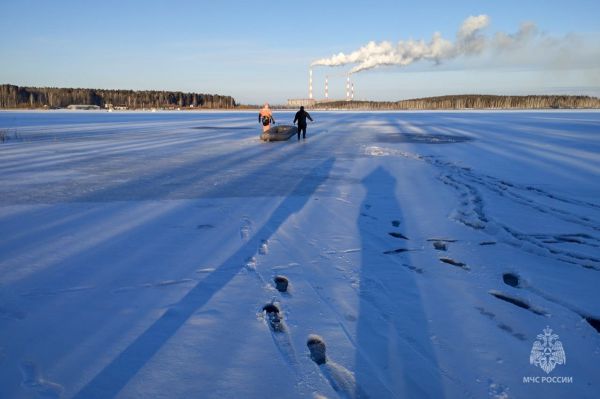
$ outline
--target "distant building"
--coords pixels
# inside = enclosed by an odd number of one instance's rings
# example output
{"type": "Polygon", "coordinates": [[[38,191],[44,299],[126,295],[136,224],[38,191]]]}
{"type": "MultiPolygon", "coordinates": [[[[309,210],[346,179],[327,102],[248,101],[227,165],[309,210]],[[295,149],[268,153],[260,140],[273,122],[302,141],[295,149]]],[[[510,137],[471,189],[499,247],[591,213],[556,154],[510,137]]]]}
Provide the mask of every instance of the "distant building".
{"type": "Polygon", "coordinates": [[[99,110],[100,108],[99,106],[95,105],[82,105],[75,104],[67,106],[67,109],[72,110],[99,110]]]}
{"type": "Polygon", "coordinates": [[[119,111],[128,110],[128,107],[124,105],[118,105],[116,106],[111,103],[108,103],[103,106],[108,109],[109,112],[115,111],[115,110],[119,111]]]}
{"type": "Polygon", "coordinates": [[[327,98],[328,99],[322,99],[317,101],[317,104],[324,104],[336,102],[347,101],[346,99],[334,99],[336,98],[331,99],[327,98]]]}
{"type": "Polygon", "coordinates": [[[288,99],[287,103],[289,107],[290,106],[313,106],[317,103],[315,99],[288,99]]]}

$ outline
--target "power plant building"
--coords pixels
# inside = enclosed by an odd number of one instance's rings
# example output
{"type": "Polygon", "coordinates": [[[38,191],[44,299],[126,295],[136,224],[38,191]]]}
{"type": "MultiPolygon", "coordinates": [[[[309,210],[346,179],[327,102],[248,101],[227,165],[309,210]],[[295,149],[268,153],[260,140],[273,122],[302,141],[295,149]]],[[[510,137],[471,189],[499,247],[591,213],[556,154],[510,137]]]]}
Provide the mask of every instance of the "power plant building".
{"type": "Polygon", "coordinates": [[[303,98],[301,99],[288,99],[287,101],[287,105],[290,106],[296,106],[294,107],[303,106],[313,106],[318,102],[314,99],[310,98],[303,98]]]}

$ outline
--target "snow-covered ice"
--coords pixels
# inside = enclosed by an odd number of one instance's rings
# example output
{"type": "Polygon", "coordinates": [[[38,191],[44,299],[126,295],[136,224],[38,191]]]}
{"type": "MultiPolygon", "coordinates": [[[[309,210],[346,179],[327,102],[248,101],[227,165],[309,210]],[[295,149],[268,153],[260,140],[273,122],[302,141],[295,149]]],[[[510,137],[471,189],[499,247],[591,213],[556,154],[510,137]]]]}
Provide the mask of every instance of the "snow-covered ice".
{"type": "MultiPolygon", "coordinates": [[[[306,141],[261,143],[255,112],[203,113],[0,112],[0,127],[10,138],[0,148],[0,398],[289,398],[312,397],[428,398],[597,397],[600,359],[600,112],[551,112],[482,112],[314,113],[306,141]],[[567,359],[549,374],[529,362],[532,345],[547,326],[559,336],[567,359]],[[327,343],[327,362],[317,365],[311,358],[306,339],[316,333],[327,343]],[[525,377],[573,377],[570,383],[524,382],[525,377]],[[276,276],[287,278],[287,289],[279,291],[276,276]],[[264,310],[266,305],[277,307],[276,317],[264,310]]],[[[293,119],[293,113],[278,112],[274,116],[281,122],[293,119]]]]}

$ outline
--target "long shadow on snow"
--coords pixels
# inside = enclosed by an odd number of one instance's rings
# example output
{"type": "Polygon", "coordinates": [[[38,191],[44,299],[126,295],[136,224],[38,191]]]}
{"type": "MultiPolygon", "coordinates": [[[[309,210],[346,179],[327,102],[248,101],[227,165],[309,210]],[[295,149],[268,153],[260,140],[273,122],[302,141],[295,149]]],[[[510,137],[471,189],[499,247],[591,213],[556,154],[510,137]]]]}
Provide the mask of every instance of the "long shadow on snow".
{"type": "MultiPolygon", "coordinates": [[[[296,170],[292,167],[283,166],[305,155],[301,151],[285,152],[285,147],[271,150],[261,154],[254,149],[250,155],[241,155],[244,149],[234,152],[233,160],[198,159],[185,165],[161,171],[148,176],[141,177],[131,183],[108,187],[90,194],[72,198],[71,201],[80,202],[93,201],[108,202],[118,200],[165,199],[173,196],[178,199],[191,198],[197,198],[287,195],[290,191],[302,189],[296,185],[294,175],[307,179],[321,180],[320,168],[304,169],[296,170]],[[221,185],[215,187],[211,185],[205,184],[206,175],[214,174],[239,164],[244,162],[246,172],[221,185]],[[259,181],[247,178],[252,174],[263,177],[259,181]],[[165,187],[158,182],[170,181],[173,185],[169,187],[165,187]],[[257,158],[257,163],[247,162],[257,158]]],[[[23,244],[18,247],[13,247],[11,251],[23,251],[23,244]]],[[[166,214],[161,217],[166,218],[170,214],[166,214]]]]}
{"type": "Polygon", "coordinates": [[[161,199],[185,199],[217,197],[232,197],[286,195],[290,189],[289,183],[294,175],[299,175],[289,166],[290,161],[302,157],[300,152],[290,152],[289,148],[276,148],[269,151],[257,144],[257,148],[242,148],[226,156],[192,159],[181,165],[168,165],[168,168],[140,177],[126,185],[117,185],[104,190],[80,197],[77,201],[101,201],[128,200],[161,199]],[[235,174],[229,182],[227,174],[240,169],[240,165],[244,165],[242,169],[245,173],[235,174]],[[247,178],[254,172],[262,178],[259,180],[247,178]]]}
{"type": "MultiPolygon", "coordinates": [[[[64,260],[57,264],[51,264],[25,281],[21,281],[19,285],[26,287],[36,285],[35,281],[43,281],[48,284],[54,285],[65,278],[59,276],[53,266],[60,266],[60,273],[66,273],[76,265],[78,275],[83,274],[87,276],[86,282],[93,278],[98,272],[86,267],[86,260],[90,255],[90,251],[97,251],[99,246],[106,248],[120,242],[125,235],[132,241],[137,234],[143,234],[147,227],[147,222],[110,237],[101,243],[97,243],[95,248],[89,248],[79,253],[75,253],[70,256],[68,261],[64,260]]],[[[298,195],[312,195],[311,191],[303,192],[303,186],[311,190],[321,182],[332,177],[328,175],[330,169],[323,162],[316,167],[310,168],[295,169],[293,173],[282,171],[277,172],[273,183],[262,183],[260,192],[244,193],[248,195],[272,196],[274,195],[285,196],[292,192],[298,195]],[[297,183],[298,179],[302,179],[302,184],[297,183]]],[[[227,196],[232,193],[229,188],[244,184],[249,175],[263,176],[260,180],[267,180],[264,175],[270,170],[276,169],[281,165],[306,156],[303,151],[285,152],[282,147],[268,152],[268,159],[264,160],[255,168],[246,168],[247,173],[234,179],[226,184],[215,189],[210,187],[205,190],[205,197],[227,196]]],[[[194,168],[186,173],[186,181],[200,178],[194,168]]],[[[159,215],[160,220],[167,220],[175,215],[172,210],[159,215]]],[[[155,175],[157,179],[163,178],[168,172],[162,172],[161,174],[155,175]]],[[[82,198],[74,198],[74,202],[86,201],[82,198]]],[[[314,158],[306,162],[317,162],[314,158]]],[[[253,183],[261,183],[254,179],[253,183]]],[[[77,285],[74,281],[71,285],[77,285]]]]}
{"type": "Polygon", "coordinates": [[[315,191],[326,180],[335,160],[331,158],[313,167],[310,172],[318,171],[319,180],[309,173],[289,192],[287,196],[260,230],[256,232],[249,241],[223,263],[212,273],[196,285],[176,304],[167,311],[95,377],[73,397],[79,399],[102,398],[114,397],[129,381],[138,372],[196,311],[201,308],[243,268],[244,260],[255,252],[259,246],[262,239],[270,237],[289,216],[301,210],[315,191]]]}
{"type": "MultiPolygon", "coordinates": [[[[28,193],[33,199],[30,203],[79,202],[102,202],[155,199],[185,199],[207,197],[207,192],[214,193],[216,188],[222,189],[222,186],[214,186],[212,181],[218,176],[229,171],[234,166],[239,166],[240,162],[248,169],[255,167],[258,162],[272,162],[275,167],[275,161],[284,162],[280,151],[273,151],[267,154],[261,153],[257,145],[257,149],[249,148],[242,148],[226,155],[206,156],[202,153],[195,158],[186,158],[184,165],[157,160],[144,167],[142,163],[131,162],[124,159],[118,161],[119,167],[124,170],[134,168],[134,172],[140,172],[134,179],[124,183],[111,184],[96,190],[97,183],[89,183],[82,185],[76,179],[62,184],[62,189],[59,195],[49,200],[44,197],[44,188],[41,189],[42,200],[37,199],[39,187],[28,193]]],[[[108,158],[99,163],[92,166],[97,169],[103,170],[110,164],[114,170],[115,166],[108,158]]],[[[0,202],[21,204],[25,202],[13,193],[13,201],[4,199],[0,202]]],[[[189,146],[185,155],[194,151],[194,146],[189,146]]],[[[232,192],[241,191],[234,186],[228,185],[232,192]]]]}
{"type": "MultiPolygon", "coordinates": [[[[395,193],[396,179],[380,166],[362,180],[367,192],[360,209],[368,208],[382,215],[387,215],[386,219],[374,224],[369,218],[359,215],[357,222],[361,237],[362,256],[360,276],[359,309],[357,332],[356,380],[358,386],[371,393],[377,391],[376,397],[387,397],[391,396],[374,383],[373,375],[378,375],[395,397],[439,398],[444,396],[440,373],[434,350],[430,343],[427,316],[422,306],[420,289],[415,282],[416,275],[401,264],[410,262],[406,254],[390,255],[382,255],[380,246],[381,238],[387,236],[392,220],[402,219],[402,211],[397,202],[395,193]]],[[[411,232],[403,232],[409,236],[411,232]]]]}
{"type": "MultiPolygon", "coordinates": [[[[229,136],[222,133],[207,138],[205,134],[200,135],[194,134],[177,135],[170,138],[155,140],[147,135],[138,141],[133,138],[124,146],[112,143],[106,148],[100,144],[93,151],[89,149],[82,154],[78,152],[73,154],[67,149],[63,149],[61,154],[52,156],[46,161],[50,170],[63,170],[76,168],[90,168],[94,170],[111,170],[120,168],[124,171],[142,166],[143,164],[129,161],[127,155],[148,153],[151,158],[145,162],[143,170],[148,171],[148,162],[154,166],[164,163],[157,152],[168,148],[172,153],[174,146],[181,146],[183,141],[187,140],[186,149],[183,155],[188,157],[184,166],[166,162],[162,169],[163,174],[157,176],[163,176],[175,167],[180,175],[182,169],[189,165],[194,170],[196,181],[198,177],[197,171],[210,170],[214,174],[223,171],[223,164],[227,165],[227,160],[235,159],[239,162],[246,162],[263,157],[258,146],[253,152],[251,148],[243,148],[233,154],[239,153],[237,157],[218,155],[211,157],[201,151],[202,161],[197,164],[195,159],[189,159],[189,155],[194,153],[196,147],[201,149],[205,146],[204,141],[216,138],[221,138],[229,136]]],[[[79,188],[80,182],[76,179],[67,183],[60,183],[66,190],[69,196],[51,199],[35,199],[38,195],[36,189],[28,193],[34,200],[26,200],[25,203],[34,203],[86,201],[95,201],[138,199],[139,195],[127,195],[130,191],[134,182],[133,188],[147,187],[142,193],[150,188],[153,193],[169,193],[171,185],[165,185],[165,180],[157,179],[155,174],[147,175],[142,175],[133,182],[129,181],[127,185],[118,184],[105,187],[100,190],[93,190],[98,184],[83,183],[82,187],[89,189],[82,192],[79,188]]],[[[23,195],[19,195],[12,201],[5,198],[0,202],[20,204],[24,203],[23,195]]],[[[22,171],[30,170],[31,165],[27,165],[24,169],[15,165],[22,171]]],[[[172,181],[174,176],[167,175],[172,181]]],[[[33,170],[38,170],[34,165],[33,170]]]]}

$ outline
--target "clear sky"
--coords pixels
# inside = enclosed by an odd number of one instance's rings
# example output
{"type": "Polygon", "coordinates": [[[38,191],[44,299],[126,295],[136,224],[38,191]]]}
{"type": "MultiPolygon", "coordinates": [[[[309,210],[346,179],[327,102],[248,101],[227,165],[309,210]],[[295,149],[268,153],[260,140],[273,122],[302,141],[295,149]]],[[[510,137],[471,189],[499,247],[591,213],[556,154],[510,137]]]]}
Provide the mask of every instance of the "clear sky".
{"type": "MultiPolygon", "coordinates": [[[[387,66],[369,70],[353,75],[357,99],[391,100],[434,95],[466,93],[508,94],[561,93],[600,95],[600,40],[600,1],[575,0],[569,1],[508,0],[450,1],[295,1],[120,1],[0,0],[0,83],[36,86],[177,90],[231,95],[242,103],[283,102],[288,98],[307,97],[308,67],[312,61],[341,52],[350,53],[371,41],[430,40],[434,31],[453,42],[458,29],[468,16],[484,14],[490,17],[490,23],[483,31],[490,39],[498,32],[515,33],[523,22],[535,22],[540,36],[531,45],[544,44],[544,54],[558,48],[569,48],[548,62],[507,53],[458,57],[438,65],[427,61],[419,61],[407,67],[387,66]]],[[[314,96],[322,98],[324,75],[330,75],[330,97],[344,97],[344,75],[353,65],[339,67],[315,67],[314,96]]]]}

